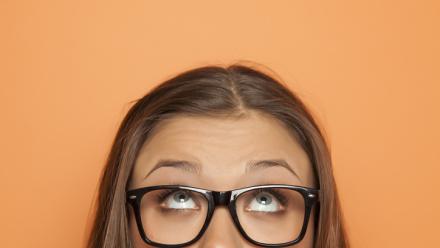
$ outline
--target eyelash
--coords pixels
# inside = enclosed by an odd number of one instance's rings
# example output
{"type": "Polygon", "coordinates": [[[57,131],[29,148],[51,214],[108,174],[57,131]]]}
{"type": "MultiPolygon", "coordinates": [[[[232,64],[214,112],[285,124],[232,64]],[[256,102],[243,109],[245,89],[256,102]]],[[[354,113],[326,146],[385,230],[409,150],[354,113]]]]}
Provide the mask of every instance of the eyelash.
{"type": "Polygon", "coordinates": [[[164,190],[163,190],[159,193],[157,194],[156,199],[157,200],[160,202],[164,202],[162,201],[164,200],[170,195],[175,192],[177,192],[181,190],[179,189],[166,189],[164,190]]]}

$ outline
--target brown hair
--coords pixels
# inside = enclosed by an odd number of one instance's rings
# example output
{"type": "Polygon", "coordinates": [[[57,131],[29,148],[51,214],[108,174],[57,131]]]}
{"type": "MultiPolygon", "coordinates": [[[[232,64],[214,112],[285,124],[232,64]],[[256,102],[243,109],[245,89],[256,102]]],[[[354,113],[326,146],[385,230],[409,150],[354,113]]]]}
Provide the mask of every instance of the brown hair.
{"type": "Polygon", "coordinates": [[[128,209],[125,196],[126,188],[135,160],[140,149],[152,130],[160,121],[177,115],[208,116],[216,118],[228,116],[241,117],[245,116],[247,110],[252,110],[267,114],[283,122],[300,144],[307,154],[312,164],[316,180],[321,191],[320,203],[317,207],[315,221],[316,226],[314,247],[349,247],[343,223],[341,209],[332,169],[331,155],[326,140],[310,112],[301,100],[281,81],[251,66],[236,64],[225,67],[211,65],[188,70],[158,85],[134,104],[129,110],[122,122],[115,137],[102,174],[96,204],[96,212],[87,242],[87,248],[127,248],[132,247],[128,226],[128,209]]]}

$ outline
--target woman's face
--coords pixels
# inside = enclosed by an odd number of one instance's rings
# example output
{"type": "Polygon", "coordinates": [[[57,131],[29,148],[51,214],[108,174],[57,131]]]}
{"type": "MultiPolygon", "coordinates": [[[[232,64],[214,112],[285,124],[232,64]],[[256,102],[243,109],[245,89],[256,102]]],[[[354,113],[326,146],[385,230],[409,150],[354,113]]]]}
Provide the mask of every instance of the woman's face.
{"type": "MultiPolygon", "coordinates": [[[[249,117],[240,119],[217,119],[205,117],[177,117],[161,122],[144,144],[137,158],[129,184],[128,189],[134,189],[147,186],[170,184],[181,184],[218,191],[224,191],[249,186],[263,184],[289,184],[312,187],[316,187],[310,162],[306,154],[294,138],[289,134],[287,129],[275,119],[253,112],[249,117]],[[160,167],[145,177],[153,168],[158,161],[163,159],[184,160],[198,164],[199,168],[192,169],[175,167],[160,167]],[[282,166],[260,166],[246,171],[246,165],[249,161],[268,160],[285,160],[296,175],[282,166]]],[[[201,239],[190,247],[255,247],[243,238],[235,226],[227,208],[223,206],[216,208],[210,223],[201,239]]],[[[148,247],[142,240],[137,229],[132,208],[129,206],[130,214],[129,219],[131,236],[135,247],[148,247]]],[[[314,228],[313,223],[313,215],[311,215],[305,238],[294,247],[312,248],[314,228]]],[[[150,223],[155,226],[160,223],[150,223]]]]}

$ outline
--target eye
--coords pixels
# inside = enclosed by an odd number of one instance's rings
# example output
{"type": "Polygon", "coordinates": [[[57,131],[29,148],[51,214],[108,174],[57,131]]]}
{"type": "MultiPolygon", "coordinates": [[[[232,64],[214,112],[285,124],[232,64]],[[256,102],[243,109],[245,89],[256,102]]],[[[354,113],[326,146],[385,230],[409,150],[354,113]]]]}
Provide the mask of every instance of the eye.
{"type": "Polygon", "coordinates": [[[284,210],[283,201],[283,199],[279,196],[272,192],[273,193],[269,192],[262,190],[264,191],[259,191],[255,193],[245,210],[251,212],[260,212],[271,213],[278,212],[284,210]]]}
{"type": "Polygon", "coordinates": [[[199,209],[193,198],[191,193],[184,190],[176,190],[178,191],[173,191],[167,194],[163,199],[162,203],[160,204],[162,208],[181,210],[195,210],[199,209]]]}

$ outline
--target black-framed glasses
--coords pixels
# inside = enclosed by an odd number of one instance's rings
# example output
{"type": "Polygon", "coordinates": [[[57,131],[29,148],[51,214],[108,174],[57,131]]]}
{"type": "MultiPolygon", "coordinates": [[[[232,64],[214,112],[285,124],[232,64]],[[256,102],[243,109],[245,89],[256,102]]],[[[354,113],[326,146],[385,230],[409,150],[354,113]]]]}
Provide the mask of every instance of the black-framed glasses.
{"type": "Polygon", "coordinates": [[[319,200],[319,190],[302,186],[282,184],[262,184],[222,192],[182,185],[159,185],[140,188],[127,191],[127,201],[133,208],[138,229],[141,237],[147,244],[160,247],[179,247],[192,244],[199,240],[207,228],[217,206],[226,206],[229,210],[235,225],[246,240],[256,245],[267,247],[282,247],[297,244],[302,240],[306,232],[312,208],[319,200]]]}

